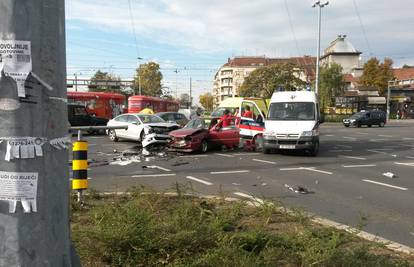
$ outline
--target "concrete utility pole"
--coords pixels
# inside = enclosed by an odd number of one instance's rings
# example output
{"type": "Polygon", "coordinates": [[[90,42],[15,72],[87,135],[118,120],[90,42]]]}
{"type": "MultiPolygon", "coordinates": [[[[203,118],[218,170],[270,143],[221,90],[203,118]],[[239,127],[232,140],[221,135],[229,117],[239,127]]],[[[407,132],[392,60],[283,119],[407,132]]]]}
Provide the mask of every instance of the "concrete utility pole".
{"type": "Polygon", "coordinates": [[[142,95],[141,80],[141,66],[140,61],[144,58],[140,57],[137,57],[138,63],[138,74],[139,90],[139,95],[142,95]]]}
{"type": "Polygon", "coordinates": [[[189,98],[189,107],[191,110],[192,104],[192,77],[190,77],[190,83],[189,98]]]}
{"type": "Polygon", "coordinates": [[[317,1],[311,6],[315,8],[316,6],[318,9],[318,31],[317,46],[317,50],[316,69],[316,73],[315,90],[316,94],[318,94],[319,88],[319,78],[320,58],[320,49],[321,29],[321,9],[329,4],[329,2],[327,1],[323,3],[320,2],[322,1],[317,1]]]}
{"type": "Polygon", "coordinates": [[[70,243],[69,208],[68,150],[54,148],[49,141],[67,136],[68,129],[66,95],[65,20],[64,0],[0,0],[0,55],[0,70],[4,62],[4,68],[0,80],[0,142],[0,185],[0,266],[80,266],[79,260],[70,243]],[[5,75],[6,63],[13,68],[30,62],[31,66],[25,83],[18,88],[24,88],[25,97],[18,97],[16,81],[11,77],[11,73],[5,75]],[[22,145],[15,142],[11,160],[6,160],[9,150],[10,141],[20,137],[26,138],[29,143],[31,137],[36,138],[36,146],[22,145]],[[31,48],[31,58],[2,49],[1,45],[8,42],[12,44],[8,49],[20,48],[29,44],[31,48]],[[8,181],[4,180],[5,175],[14,179],[17,185],[24,181],[26,173],[30,173],[30,186],[24,189],[14,186],[5,189],[8,181]],[[18,190],[34,191],[38,195],[33,198],[22,198],[16,202],[9,199],[19,199],[18,190]],[[13,45],[19,41],[24,41],[25,45],[13,45]]]}

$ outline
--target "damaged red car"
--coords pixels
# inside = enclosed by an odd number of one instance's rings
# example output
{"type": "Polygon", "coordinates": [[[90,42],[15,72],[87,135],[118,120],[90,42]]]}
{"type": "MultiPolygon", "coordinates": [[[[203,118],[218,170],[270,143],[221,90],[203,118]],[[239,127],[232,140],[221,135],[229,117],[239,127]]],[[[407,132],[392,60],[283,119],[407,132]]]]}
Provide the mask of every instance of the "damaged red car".
{"type": "Polygon", "coordinates": [[[169,145],[172,150],[187,152],[193,152],[198,151],[203,153],[215,147],[219,147],[234,148],[238,147],[240,135],[239,130],[234,123],[231,126],[221,127],[217,124],[218,120],[217,118],[198,118],[190,121],[184,128],[170,132],[169,134],[172,140],[169,145]]]}

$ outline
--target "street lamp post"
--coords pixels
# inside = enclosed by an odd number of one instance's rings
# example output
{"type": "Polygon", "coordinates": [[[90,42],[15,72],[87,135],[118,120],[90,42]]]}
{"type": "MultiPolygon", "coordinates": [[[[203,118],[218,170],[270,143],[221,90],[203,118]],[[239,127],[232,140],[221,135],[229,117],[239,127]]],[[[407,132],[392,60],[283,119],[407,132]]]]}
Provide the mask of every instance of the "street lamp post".
{"type": "Polygon", "coordinates": [[[75,91],[76,93],[78,88],[77,87],[78,85],[77,83],[78,79],[77,81],[77,76],[78,74],[82,75],[82,73],[80,72],[76,72],[74,73],[75,81],[75,91]]]}
{"type": "Polygon", "coordinates": [[[141,57],[137,57],[138,63],[138,75],[139,91],[139,95],[142,95],[141,82],[141,78],[140,67],[141,63],[140,65],[140,60],[144,59],[141,57]]]}
{"type": "Polygon", "coordinates": [[[391,80],[392,81],[388,81],[387,92],[387,97],[386,101],[387,107],[385,108],[387,108],[386,112],[387,118],[387,122],[389,121],[390,117],[390,97],[391,87],[391,83],[395,82],[391,80]]]}
{"type": "Polygon", "coordinates": [[[316,6],[318,9],[318,31],[317,46],[317,50],[316,69],[316,75],[315,90],[316,94],[318,94],[319,86],[319,80],[320,54],[320,48],[321,28],[321,9],[329,4],[329,1],[327,1],[323,3],[320,2],[322,1],[317,1],[311,6],[315,8],[316,6]]]}

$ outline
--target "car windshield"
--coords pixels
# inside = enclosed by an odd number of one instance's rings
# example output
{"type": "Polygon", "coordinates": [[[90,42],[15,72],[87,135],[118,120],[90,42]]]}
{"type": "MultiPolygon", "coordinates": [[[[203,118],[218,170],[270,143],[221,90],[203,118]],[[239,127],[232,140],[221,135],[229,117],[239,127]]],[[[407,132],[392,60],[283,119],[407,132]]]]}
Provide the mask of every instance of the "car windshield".
{"type": "Polygon", "coordinates": [[[187,125],[183,128],[188,129],[208,129],[208,125],[205,120],[201,119],[194,119],[187,123],[187,125]]]}
{"type": "Polygon", "coordinates": [[[312,102],[280,102],[278,103],[271,103],[269,110],[268,120],[272,120],[315,120],[315,104],[312,102]]]}
{"type": "Polygon", "coordinates": [[[139,119],[143,122],[142,123],[146,124],[151,123],[155,123],[166,122],[163,119],[155,115],[140,115],[142,114],[138,115],[139,119]]]}

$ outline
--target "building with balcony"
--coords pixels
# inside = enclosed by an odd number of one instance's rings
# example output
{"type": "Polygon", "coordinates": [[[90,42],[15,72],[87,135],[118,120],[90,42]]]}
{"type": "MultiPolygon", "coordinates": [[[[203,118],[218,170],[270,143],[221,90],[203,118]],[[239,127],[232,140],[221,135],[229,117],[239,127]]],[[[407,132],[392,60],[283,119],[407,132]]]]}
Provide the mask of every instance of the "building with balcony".
{"type": "Polygon", "coordinates": [[[216,106],[220,104],[220,102],[227,98],[239,96],[239,89],[243,83],[245,78],[253,71],[258,68],[279,63],[294,63],[303,69],[300,75],[301,79],[309,83],[315,79],[315,72],[316,58],[308,56],[301,57],[281,58],[268,58],[264,57],[235,57],[231,59],[229,58],[227,62],[217,71],[214,77],[213,90],[214,101],[216,106]]]}

